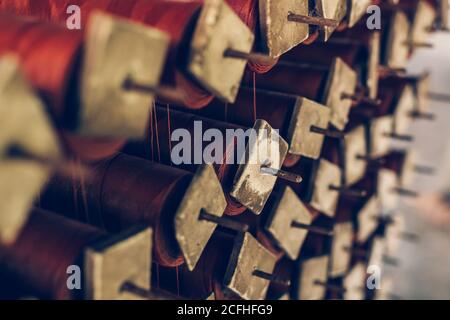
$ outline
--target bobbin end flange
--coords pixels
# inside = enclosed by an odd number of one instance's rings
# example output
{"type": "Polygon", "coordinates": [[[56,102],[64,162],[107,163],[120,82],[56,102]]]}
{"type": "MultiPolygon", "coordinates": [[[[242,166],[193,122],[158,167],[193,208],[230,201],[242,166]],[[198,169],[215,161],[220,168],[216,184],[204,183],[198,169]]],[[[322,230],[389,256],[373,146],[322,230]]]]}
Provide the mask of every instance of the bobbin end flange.
{"type": "Polygon", "coordinates": [[[383,265],[383,258],[385,254],[385,241],[381,236],[377,236],[372,240],[372,244],[370,249],[370,253],[368,261],[368,265],[371,266],[375,266],[382,267],[383,265]]]}
{"type": "Polygon", "coordinates": [[[16,238],[27,218],[34,201],[39,194],[49,178],[51,173],[51,165],[35,159],[44,159],[55,162],[61,160],[62,154],[58,140],[46,113],[44,106],[25,81],[21,74],[16,59],[10,56],[0,58],[0,168],[0,193],[1,197],[0,204],[0,242],[7,243],[12,243],[16,238]],[[15,155],[16,150],[21,154],[15,155]]]}
{"type": "Polygon", "coordinates": [[[449,2],[446,0],[440,0],[439,3],[437,22],[438,28],[441,30],[448,31],[450,26],[449,25],[449,17],[448,13],[449,9],[449,2]]]}
{"type": "Polygon", "coordinates": [[[265,227],[278,246],[283,249],[292,260],[296,260],[299,256],[300,250],[305,240],[308,233],[306,229],[295,228],[291,227],[293,222],[297,222],[306,225],[310,225],[312,222],[312,216],[306,207],[291,188],[287,186],[283,188],[283,190],[277,199],[269,216],[265,227]]]}
{"type": "Polygon", "coordinates": [[[350,266],[351,258],[351,251],[353,239],[353,227],[351,222],[346,222],[344,223],[336,223],[334,228],[330,261],[330,265],[329,276],[335,278],[344,275],[348,270],[350,266]]]}
{"type": "Polygon", "coordinates": [[[360,125],[348,133],[345,137],[345,182],[347,186],[354,184],[364,177],[368,166],[368,162],[364,159],[360,158],[366,156],[368,152],[366,137],[366,131],[364,126],[360,125]]]}
{"type": "Polygon", "coordinates": [[[151,275],[152,233],[152,229],[147,227],[135,227],[135,228],[96,243],[88,247],[85,252],[85,279],[86,299],[93,300],[128,300],[141,299],[140,297],[122,290],[124,284],[131,283],[139,288],[150,291],[151,275]]]}
{"type": "Polygon", "coordinates": [[[393,116],[393,133],[401,135],[407,135],[409,131],[409,128],[413,120],[413,114],[415,109],[416,101],[416,97],[413,89],[411,85],[406,85],[403,90],[395,108],[393,116]]]}
{"type": "Polygon", "coordinates": [[[395,172],[391,170],[387,169],[380,169],[378,173],[377,180],[377,195],[380,200],[380,202],[384,209],[388,212],[393,210],[396,208],[398,200],[398,195],[395,191],[398,186],[398,178],[395,172]]]}
{"type": "Polygon", "coordinates": [[[371,0],[351,0],[347,2],[347,23],[349,28],[351,28],[366,14],[367,10],[367,9],[372,2],[371,0]]]}
{"type": "MultiPolygon", "coordinates": [[[[315,0],[315,9],[318,16],[323,18],[332,19],[340,22],[343,20],[347,12],[347,0],[315,0]]],[[[325,26],[319,28],[320,36],[321,41],[328,41],[332,34],[336,28],[334,27],[325,26]]]]}
{"type": "Polygon", "coordinates": [[[307,1],[288,0],[259,0],[260,26],[261,33],[264,49],[272,58],[277,58],[299,44],[306,40],[309,35],[309,25],[305,23],[300,23],[288,20],[288,14],[293,13],[305,16],[309,16],[309,7],[307,1]]]}
{"type": "Polygon", "coordinates": [[[246,300],[261,300],[265,299],[270,284],[269,280],[258,277],[254,275],[254,271],[258,270],[272,275],[276,262],[276,257],[260,244],[253,236],[248,233],[242,233],[237,235],[224,278],[224,285],[226,289],[246,300]]]}
{"type": "Polygon", "coordinates": [[[430,104],[429,99],[429,95],[431,83],[431,73],[429,72],[424,72],[420,77],[420,78],[415,85],[415,90],[417,102],[415,106],[415,111],[419,113],[427,113],[429,109],[430,104]]]}
{"type": "Polygon", "coordinates": [[[370,36],[368,47],[369,52],[368,55],[368,65],[367,70],[366,85],[368,92],[369,98],[374,99],[378,98],[379,78],[379,72],[381,49],[381,32],[372,32],[370,36]]]}
{"type": "Polygon", "coordinates": [[[157,88],[164,65],[169,43],[169,37],[164,33],[152,28],[100,12],[91,15],[87,27],[81,79],[81,102],[79,134],[87,136],[108,137],[142,138],[145,134],[147,127],[148,115],[153,98],[150,94],[125,89],[125,84],[128,79],[157,88]]]}
{"type": "Polygon", "coordinates": [[[349,120],[349,114],[353,101],[343,96],[348,95],[353,95],[355,92],[357,84],[357,73],[340,58],[335,58],[332,65],[328,78],[323,99],[323,103],[331,109],[331,116],[330,123],[339,130],[344,130],[349,120]]]}
{"type": "Polygon", "coordinates": [[[403,12],[397,11],[394,16],[389,27],[389,31],[388,36],[387,45],[385,49],[385,58],[383,62],[387,66],[391,68],[395,68],[400,69],[405,68],[408,60],[409,54],[409,44],[410,24],[408,20],[407,15],[403,12]]]}
{"type": "Polygon", "coordinates": [[[319,165],[313,187],[312,196],[309,204],[315,209],[324,214],[330,217],[334,217],[337,207],[339,196],[339,192],[331,188],[331,186],[337,187],[341,187],[341,176],[342,174],[340,168],[336,165],[326,160],[321,159],[319,165]]]}
{"type": "Polygon", "coordinates": [[[380,215],[381,211],[381,207],[380,202],[377,196],[372,196],[366,203],[359,212],[357,216],[358,226],[356,236],[356,242],[361,244],[365,243],[378,227],[378,222],[380,215]]]}
{"type": "Polygon", "coordinates": [[[327,107],[308,99],[299,97],[296,102],[289,128],[288,135],[288,139],[290,144],[289,149],[290,154],[303,156],[314,159],[319,159],[321,152],[325,136],[314,132],[310,129],[314,126],[324,129],[328,129],[331,114],[331,110],[327,107]]]}
{"type": "Polygon", "coordinates": [[[412,44],[424,44],[428,42],[430,35],[430,31],[433,27],[437,17],[436,11],[431,4],[425,1],[419,1],[417,4],[413,21],[411,28],[411,33],[410,35],[412,44]]]}
{"type": "Polygon", "coordinates": [[[288,143],[279,135],[278,130],[273,129],[265,120],[257,120],[253,128],[247,131],[250,133],[249,138],[244,155],[245,159],[238,159],[241,161],[234,179],[230,194],[233,198],[256,214],[261,213],[273,189],[277,180],[276,176],[263,173],[262,168],[266,166],[272,169],[280,170],[282,166],[288,150],[288,143]]]}
{"type": "Polygon", "coordinates": [[[219,98],[227,102],[232,103],[235,101],[245,69],[246,64],[246,60],[225,57],[225,53],[227,49],[231,49],[249,53],[253,46],[254,40],[254,36],[252,32],[227,4],[222,0],[205,0],[204,4],[197,22],[197,25],[192,38],[190,50],[190,56],[188,60],[187,71],[191,74],[208,90],[219,98]]]}
{"type": "Polygon", "coordinates": [[[175,217],[175,231],[177,241],[189,270],[194,269],[205,247],[216,227],[215,223],[200,219],[200,215],[203,209],[210,214],[220,217],[223,215],[227,204],[223,190],[215,172],[211,165],[201,165],[193,178],[177,210],[175,217]]]}
{"type": "Polygon", "coordinates": [[[386,156],[389,152],[391,147],[391,140],[389,136],[393,131],[393,117],[388,115],[386,116],[379,117],[371,120],[370,125],[370,148],[369,153],[370,157],[374,159],[379,158],[386,156]]]}
{"type": "Polygon", "coordinates": [[[299,300],[321,300],[325,298],[326,290],[324,286],[317,284],[318,282],[323,283],[327,283],[328,279],[328,272],[329,256],[320,256],[304,260],[300,265],[300,272],[298,280],[297,296],[299,300]]]}
{"type": "Polygon", "coordinates": [[[364,263],[360,262],[355,264],[344,278],[343,281],[343,288],[345,289],[344,296],[345,300],[365,300],[365,287],[364,285],[366,280],[367,274],[366,267],[364,263]]]}

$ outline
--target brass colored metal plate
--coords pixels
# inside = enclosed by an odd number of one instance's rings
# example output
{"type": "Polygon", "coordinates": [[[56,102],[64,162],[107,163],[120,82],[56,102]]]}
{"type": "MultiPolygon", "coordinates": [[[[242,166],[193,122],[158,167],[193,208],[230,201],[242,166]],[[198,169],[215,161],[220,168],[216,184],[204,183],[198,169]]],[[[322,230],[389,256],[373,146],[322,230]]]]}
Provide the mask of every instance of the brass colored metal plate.
{"type": "Polygon", "coordinates": [[[375,158],[379,158],[387,155],[391,149],[391,145],[392,141],[387,135],[393,132],[394,123],[393,121],[393,117],[389,116],[384,116],[378,118],[372,119],[370,125],[370,142],[371,148],[370,153],[370,157],[375,158]]]}
{"type": "Polygon", "coordinates": [[[312,132],[310,127],[315,126],[328,130],[331,113],[331,109],[327,107],[305,98],[298,98],[291,120],[288,133],[290,145],[289,152],[291,154],[303,156],[314,159],[318,159],[321,153],[324,140],[324,135],[312,132]]]}
{"type": "Polygon", "coordinates": [[[411,37],[413,43],[427,43],[431,34],[430,30],[434,25],[436,18],[437,18],[435,9],[432,6],[432,5],[425,1],[419,1],[416,8],[414,19],[412,24],[411,37]]]}
{"type": "Polygon", "coordinates": [[[352,99],[343,99],[342,95],[345,93],[353,95],[355,93],[357,82],[357,73],[341,59],[337,57],[334,61],[330,71],[323,99],[325,105],[331,109],[331,116],[330,123],[340,130],[344,130],[348,120],[350,109],[352,105],[352,99]]]}
{"type": "Polygon", "coordinates": [[[300,266],[301,270],[299,282],[299,289],[298,296],[300,300],[321,300],[325,298],[326,288],[320,285],[316,284],[316,282],[326,283],[328,280],[328,272],[329,256],[321,256],[319,257],[315,257],[304,261],[300,266]]]}
{"type": "Polygon", "coordinates": [[[394,132],[397,134],[407,134],[413,119],[412,114],[414,111],[416,100],[412,86],[409,85],[404,88],[399,101],[394,112],[394,132]]]}
{"type": "Polygon", "coordinates": [[[358,228],[356,236],[356,241],[361,244],[366,242],[370,236],[374,233],[378,226],[378,219],[381,214],[381,206],[379,200],[376,196],[372,196],[368,201],[363,207],[358,214],[358,228]]]}
{"type": "Polygon", "coordinates": [[[292,260],[296,260],[299,256],[300,250],[306,238],[308,231],[306,230],[292,227],[292,223],[295,221],[309,226],[312,222],[312,216],[301,200],[290,187],[285,187],[282,193],[276,202],[268,220],[266,226],[267,231],[271,234],[273,238],[280,248],[282,248],[292,260]]]}
{"type": "Polygon", "coordinates": [[[373,241],[372,245],[369,259],[368,266],[376,266],[380,268],[383,266],[383,258],[385,255],[385,244],[384,239],[380,237],[376,237],[373,241]]]}
{"type": "Polygon", "coordinates": [[[265,299],[270,281],[253,275],[254,270],[258,270],[272,275],[276,262],[276,258],[251,235],[248,233],[237,235],[234,247],[227,269],[224,280],[224,286],[229,290],[243,299],[248,300],[260,300],[265,299]]]}
{"type": "MultiPolygon", "coordinates": [[[[339,21],[339,22],[343,20],[347,13],[347,0],[315,0],[315,9],[318,16],[339,21]]],[[[320,39],[323,41],[328,41],[335,29],[334,27],[320,27],[320,39]]]]}
{"type": "Polygon", "coordinates": [[[410,186],[413,182],[415,173],[415,169],[417,162],[418,155],[416,151],[413,149],[411,149],[407,151],[406,152],[402,168],[401,167],[400,178],[400,184],[402,187],[406,187],[410,186]]]}
{"type": "Polygon", "coordinates": [[[366,14],[367,10],[367,9],[372,2],[371,0],[349,0],[348,3],[349,8],[347,8],[348,22],[348,27],[351,28],[366,14]]]}
{"type": "Polygon", "coordinates": [[[312,198],[310,204],[313,208],[330,217],[334,217],[336,210],[339,197],[339,192],[334,190],[330,190],[330,186],[341,187],[341,171],[339,167],[328,161],[321,158],[320,162],[313,188],[314,188],[312,198]]]}
{"type": "Polygon", "coordinates": [[[213,168],[211,165],[202,165],[198,169],[181,202],[177,210],[175,217],[175,231],[177,240],[189,270],[194,269],[205,247],[216,227],[216,224],[208,221],[199,219],[200,214],[203,209],[210,214],[221,217],[223,214],[227,204],[221,185],[213,168]]]}
{"type": "Polygon", "coordinates": [[[127,78],[131,77],[135,81],[157,88],[165,60],[169,43],[168,35],[157,30],[99,12],[91,15],[87,28],[81,83],[81,104],[79,133],[88,136],[111,137],[142,138],[146,133],[149,109],[152,104],[153,97],[146,93],[124,90],[123,85],[127,78]]]}
{"type": "Polygon", "coordinates": [[[401,240],[401,235],[406,229],[406,222],[403,214],[401,213],[391,214],[391,216],[393,223],[389,224],[386,228],[385,235],[385,252],[387,256],[391,257],[396,256],[400,248],[401,240]]]}
{"type": "Polygon", "coordinates": [[[282,166],[285,158],[287,154],[288,146],[287,142],[278,134],[278,130],[274,130],[265,120],[256,120],[253,130],[246,148],[246,160],[244,164],[239,165],[230,194],[236,200],[256,214],[260,214],[264,207],[277,181],[277,177],[267,174],[261,172],[262,166],[266,165],[271,168],[279,170],[282,166]]]}
{"type": "Polygon", "coordinates": [[[335,278],[344,275],[348,270],[350,266],[351,256],[351,251],[353,239],[353,227],[351,222],[344,223],[339,223],[335,224],[334,229],[334,235],[333,237],[330,261],[330,271],[329,276],[335,278]]]}
{"type": "Polygon", "coordinates": [[[415,90],[416,88],[416,97],[417,101],[416,106],[416,111],[421,112],[426,112],[429,110],[429,106],[430,102],[429,99],[429,95],[431,83],[431,75],[429,72],[425,72],[420,78],[416,85],[415,90]]]}
{"type": "Polygon", "coordinates": [[[259,0],[260,23],[261,35],[266,48],[267,53],[273,58],[277,58],[294,47],[301,43],[309,37],[309,25],[307,24],[288,21],[288,16],[290,12],[300,15],[309,16],[309,8],[308,1],[288,0],[259,0]]]}
{"type": "Polygon", "coordinates": [[[99,242],[87,248],[85,252],[85,275],[86,299],[91,300],[107,300],[142,299],[130,293],[122,292],[121,288],[125,283],[129,282],[145,290],[150,290],[151,276],[152,228],[138,228],[99,242]]]}
{"type": "Polygon", "coordinates": [[[366,84],[369,93],[369,98],[376,99],[378,95],[379,75],[379,70],[381,50],[381,32],[372,32],[370,38],[369,48],[368,65],[366,84]]]}
{"type": "Polygon", "coordinates": [[[398,179],[396,174],[394,171],[386,169],[380,169],[378,173],[377,184],[377,191],[381,204],[386,211],[392,210],[396,208],[398,200],[398,194],[394,191],[398,186],[398,179]]]}
{"type": "Polygon", "coordinates": [[[395,68],[405,68],[409,55],[409,47],[408,43],[410,31],[410,24],[407,17],[405,13],[398,10],[395,14],[393,19],[389,28],[388,42],[386,50],[386,60],[385,62],[388,67],[395,68]]]}
{"type": "Polygon", "coordinates": [[[251,52],[254,41],[254,36],[252,32],[245,24],[223,0],[205,0],[202,10],[197,22],[197,25],[192,38],[190,55],[187,70],[207,89],[216,96],[225,101],[231,103],[235,101],[244,72],[246,64],[245,60],[224,57],[224,54],[227,49],[232,49],[247,52],[251,52]]]}
{"type": "Polygon", "coordinates": [[[364,177],[367,169],[367,161],[357,157],[367,155],[367,149],[366,134],[364,126],[360,125],[348,133],[345,137],[345,181],[347,185],[353,185],[364,177]]]}
{"type": "Polygon", "coordinates": [[[367,275],[366,268],[364,263],[357,263],[349,272],[343,279],[343,286],[346,290],[344,294],[344,300],[364,300],[365,298],[366,279],[367,275]]]}
{"type": "Polygon", "coordinates": [[[17,61],[11,56],[0,57],[0,193],[1,197],[0,204],[0,242],[8,244],[14,242],[22,227],[26,223],[31,208],[36,198],[40,193],[50,176],[51,170],[50,166],[31,159],[13,159],[8,156],[9,148],[17,147],[29,155],[52,161],[59,161],[62,157],[62,152],[55,132],[45,111],[45,107],[25,81],[20,72],[17,61]]]}

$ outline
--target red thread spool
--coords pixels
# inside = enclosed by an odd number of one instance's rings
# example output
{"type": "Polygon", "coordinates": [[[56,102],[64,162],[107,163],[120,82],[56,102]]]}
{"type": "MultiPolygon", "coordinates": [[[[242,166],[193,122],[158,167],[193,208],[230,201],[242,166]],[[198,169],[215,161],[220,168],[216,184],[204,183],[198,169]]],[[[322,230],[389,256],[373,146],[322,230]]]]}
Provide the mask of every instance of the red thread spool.
{"type": "Polygon", "coordinates": [[[95,225],[103,226],[108,232],[117,233],[137,224],[146,224],[153,227],[154,239],[154,252],[157,262],[164,266],[178,266],[184,262],[175,237],[174,224],[174,218],[176,210],[193,176],[191,173],[123,154],[119,154],[108,160],[100,162],[93,167],[90,178],[82,185],[74,185],[72,180],[56,176],[50,183],[45,193],[41,198],[41,205],[46,208],[95,225]],[[84,215],[79,211],[84,207],[84,215]],[[76,196],[73,195],[75,189],[76,196]]]}
{"type": "Polygon", "coordinates": [[[8,247],[0,246],[0,274],[3,279],[1,289],[9,291],[2,293],[9,297],[13,294],[17,294],[16,298],[31,295],[43,299],[80,299],[79,290],[69,290],[67,286],[67,268],[71,265],[83,266],[83,257],[86,246],[106,235],[99,229],[70,220],[55,214],[36,209],[31,214],[29,219],[15,243],[8,247]]]}
{"type": "MultiPolygon", "coordinates": [[[[151,154],[155,155],[153,159],[168,165],[173,165],[171,156],[172,148],[171,137],[173,132],[178,129],[183,129],[188,131],[191,137],[196,138],[195,121],[201,121],[203,131],[199,132],[202,136],[197,138],[202,139],[201,146],[194,143],[189,144],[191,150],[191,164],[182,164],[177,167],[193,172],[197,171],[197,163],[203,163],[203,152],[209,143],[204,141],[202,138],[204,132],[209,129],[219,130],[226,138],[226,129],[248,129],[223,122],[214,121],[209,119],[197,117],[196,115],[174,111],[169,111],[164,108],[156,107],[155,112],[156,121],[149,130],[146,140],[135,142],[130,142],[124,150],[127,153],[151,160],[151,154]],[[149,154],[152,144],[148,139],[154,136],[157,137],[159,141],[154,151],[149,154]],[[197,159],[194,164],[194,155],[199,153],[201,151],[202,159],[197,159]],[[154,127],[155,131],[151,131],[154,127]]],[[[234,141],[228,145],[226,141],[223,141],[223,149],[224,153],[219,164],[215,164],[215,170],[222,185],[226,196],[228,205],[225,211],[226,215],[238,215],[244,212],[246,208],[232,199],[229,195],[237,168],[237,161],[235,158],[233,164],[230,164],[231,155],[236,153],[236,141],[234,141]]]]}
{"type": "Polygon", "coordinates": [[[3,14],[0,17],[0,54],[12,53],[19,59],[20,65],[27,79],[38,92],[49,107],[49,112],[57,125],[61,130],[62,137],[65,142],[69,152],[84,160],[97,160],[112,155],[123,146],[125,140],[88,139],[74,136],[65,129],[75,128],[79,110],[78,91],[78,68],[81,62],[81,55],[83,44],[83,38],[82,33],[75,31],[68,31],[64,27],[51,24],[42,23],[32,20],[26,20],[3,14]]]}
{"type": "Polygon", "coordinates": [[[77,5],[81,8],[82,23],[86,24],[91,13],[97,9],[101,10],[140,22],[168,33],[171,39],[170,49],[163,76],[163,83],[170,85],[175,85],[183,94],[183,104],[194,109],[203,107],[212,100],[213,96],[197,84],[193,83],[191,79],[184,74],[185,60],[189,56],[187,45],[190,41],[197,16],[202,6],[202,1],[190,1],[132,0],[128,1],[106,0],[97,1],[77,0],[60,2],[60,0],[41,0],[37,1],[30,0],[15,4],[0,4],[0,10],[24,15],[37,16],[42,19],[48,19],[55,22],[65,23],[68,16],[66,10],[69,5],[77,5]]]}
{"type": "MultiPolygon", "coordinates": [[[[249,0],[245,1],[239,0],[225,0],[235,12],[246,24],[253,32],[256,36],[255,47],[256,52],[262,48],[259,46],[261,34],[259,28],[259,0],[249,0]]],[[[267,73],[275,66],[279,59],[274,59],[269,63],[265,64],[251,61],[247,62],[249,67],[252,72],[261,73],[267,73]]]]}

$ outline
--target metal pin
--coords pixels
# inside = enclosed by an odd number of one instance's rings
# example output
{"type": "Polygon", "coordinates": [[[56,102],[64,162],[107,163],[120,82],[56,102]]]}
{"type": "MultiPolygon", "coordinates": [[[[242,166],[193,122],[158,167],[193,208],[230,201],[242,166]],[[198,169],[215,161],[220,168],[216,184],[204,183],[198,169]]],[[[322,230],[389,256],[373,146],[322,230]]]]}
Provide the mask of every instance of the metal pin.
{"type": "Polygon", "coordinates": [[[333,230],[328,230],[330,229],[315,226],[304,224],[296,221],[292,221],[291,226],[291,227],[300,229],[304,229],[312,233],[327,236],[333,236],[334,233],[333,230]]]}
{"type": "Polygon", "coordinates": [[[355,157],[359,160],[363,160],[369,163],[377,166],[381,166],[385,164],[386,164],[386,159],[382,158],[371,158],[370,156],[366,155],[358,155],[355,157]]]}
{"type": "Polygon", "coordinates": [[[251,53],[246,52],[237,50],[231,48],[227,48],[224,53],[224,57],[244,60],[256,62],[259,62],[263,64],[268,64],[273,63],[273,58],[267,55],[259,53],[255,53],[251,52],[251,53]]]}
{"type": "Polygon", "coordinates": [[[401,141],[410,142],[414,141],[414,137],[410,135],[405,135],[394,133],[384,133],[384,136],[393,139],[401,141]]]}
{"type": "Polygon", "coordinates": [[[185,97],[183,93],[175,88],[161,85],[157,86],[157,87],[136,82],[130,75],[124,81],[123,85],[123,89],[129,91],[135,91],[144,93],[153,94],[165,100],[172,101],[183,101],[185,97]]]}
{"type": "Polygon", "coordinates": [[[431,100],[443,102],[450,102],[450,95],[440,93],[432,92],[428,92],[428,98],[431,100]]]}
{"type": "Polygon", "coordinates": [[[310,128],[310,131],[314,133],[321,134],[327,137],[332,138],[341,139],[345,138],[345,133],[343,132],[337,131],[333,131],[328,129],[324,129],[314,125],[313,124],[310,128]]]}
{"type": "Polygon", "coordinates": [[[294,173],[290,173],[285,171],[273,168],[266,166],[262,166],[261,168],[261,172],[269,175],[276,176],[281,179],[289,181],[298,184],[302,182],[303,178],[299,175],[294,173]]]}
{"type": "Polygon", "coordinates": [[[338,27],[339,23],[337,20],[320,17],[309,16],[301,15],[291,12],[289,12],[287,17],[288,21],[295,22],[324,27],[330,27],[334,28],[338,27]]]}
{"type": "Polygon", "coordinates": [[[211,214],[206,211],[207,210],[202,209],[199,216],[199,220],[203,220],[211,222],[228,229],[244,233],[248,231],[249,227],[247,224],[246,224],[231,220],[230,218],[224,217],[219,217],[211,214]]]}
{"type": "Polygon", "coordinates": [[[382,101],[379,99],[374,99],[360,95],[346,93],[342,93],[341,98],[342,99],[350,99],[354,101],[359,103],[363,103],[367,104],[371,106],[375,106],[376,107],[380,105],[382,101]]]}
{"type": "Polygon", "coordinates": [[[360,197],[360,198],[368,196],[367,195],[367,191],[358,189],[354,189],[346,187],[340,187],[332,185],[330,185],[329,188],[331,190],[337,191],[342,194],[347,196],[356,197],[360,197]]]}
{"type": "Polygon", "coordinates": [[[65,177],[77,178],[82,179],[89,179],[89,170],[84,166],[78,163],[72,161],[66,160],[56,160],[43,157],[31,154],[22,148],[18,146],[11,146],[7,152],[8,159],[15,160],[27,160],[36,162],[42,165],[47,166],[52,170],[57,173],[65,177]]]}
{"type": "Polygon", "coordinates": [[[393,191],[397,193],[401,196],[403,196],[416,198],[420,195],[417,192],[410,190],[399,187],[395,187],[393,191]]]}
{"type": "Polygon", "coordinates": [[[315,280],[314,283],[316,285],[318,285],[326,288],[327,289],[336,293],[344,293],[347,291],[344,287],[332,284],[327,283],[320,280],[315,280]]]}
{"type": "Polygon", "coordinates": [[[393,266],[397,266],[395,267],[399,266],[399,260],[393,257],[387,256],[388,255],[383,255],[383,262],[387,264],[393,266]]]}
{"type": "Polygon", "coordinates": [[[410,113],[411,117],[417,119],[421,119],[426,120],[433,121],[436,119],[436,115],[432,113],[429,113],[417,111],[414,111],[410,113]]]}
{"type": "Polygon", "coordinates": [[[290,285],[290,280],[283,279],[280,277],[276,275],[264,272],[265,271],[258,270],[254,270],[252,274],[254,276],[260,278],[276,283],[288,286],[290,285]]]}
{"type": "Polygon", "coordinates": [[[178,300],[179,298],[164,292],[158,291],[160,290],[155,291],[154,289],[150,290],[145,289],[140,287],[129,281],[125,282],[120,288],[120,292],[127,292],[135,295],[145,299],[154,300],[178,300]]]}
{"type": "Polygon", "coordinates": [[[414,171],[419,174],[428,175],[434,175],[436,170],[434,169],[436,168],[425,166],[419,165],[415,165],[414,167],[414,171]]]}
{"type": "Polygon", "coordinates": [[[407,41],[403,43],[405,44],[404,45],[410,46],[412,48],[432,48],[435,46],[431,43],[419,42],[407,41]]]}

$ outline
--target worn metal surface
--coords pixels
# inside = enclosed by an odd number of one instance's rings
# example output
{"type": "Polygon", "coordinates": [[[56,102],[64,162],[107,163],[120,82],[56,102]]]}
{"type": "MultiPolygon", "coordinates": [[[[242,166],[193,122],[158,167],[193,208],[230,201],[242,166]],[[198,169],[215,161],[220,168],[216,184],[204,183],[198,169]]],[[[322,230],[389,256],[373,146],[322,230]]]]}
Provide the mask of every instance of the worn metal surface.
{"type": "Polygon", "coordinates": [[[413,119],[412,115],[414,111],[416,100],[412,86],[408,85],[403,89],[403,91],[394,112],[393,118],[394,120],[394,133],[402,135],[409,133],[409,129],[413,119]]]}
{"type": "Polygon", "coordinates": [[[407,17],[405,13],[400,11],[397,11],[394,16],[389,27],[388,41],[386,51],[386,61],[384,61],[388,67],[395,68],[405,68],[406,66],[409,54],[409,44],[410,24],[407,17]]]}
{"type": "Polygon", "coordinates": [[[205,247],[216,227],[215,223],[199,219],[200,213],[204,210],[208,213],[220,217],[223,215],[227,204],[222,188],[213,167],[209,164],[200,166],[190,184],[175,214],[175,234],[187,266],[190,271],[194,269],[205,247]]]}
{"type": "MultiPolygon", "coordinates": [[[[318,16],[339,21],[342,21],[347,13],[347,0],[315,0],[315,9],[318,16]]],[[[328,41],[335,29],[334,27],[320,27],[320,37],[322,41],[328,41]]]]}
{"type": "Polygon", "coordinates": [[[365,243],[368,239],[375,231],[378,227],[379,223],[378,219],[380,218],[381,208],[382,210],[379,200],[376,196],[372,196],[358,213],[358,227],[356,235],[356,241],[359,243],[365,243]]]}
{"type": "Polygon", "coordinates": [[[323,98],[324,104],[331,109],[331,117],[330,121],[333,126],[340,130],[343,130],[348,122],[350,109],[352,104],[352,99],[343,99],[343,94],[349,94],[353,95],[355,93],[357,82],[357,73],[341,59],[336,57],[330,70],[323,98]]]}
{"type": "Polygon", "coordinates": [[[260,300],[265,299],[270,282],[269,280],[263,279],[252,274],[256,269],[272,275],[276,262],[276,258],[266,249],[249,233],[245,233],[237,236],[229,263],[227,269],[224,280],[224,284],[226,288],[243,299],[248,300],[260,300]]]}
{"type": "Polygon", "coordinates": [[[321,300],[325,298],[326,291],[325,287],[317,284],[316,282],[326,283],[328,280],[328,270],[329,256],[320,256],[312,258],[306,260],[301,263],[300,268],[299,289],[298,296],[300,300],[321,300]]]}
{"type": "Polygon", "coordinates": [[[256,214],[260,214],[264,207],[274,187],[277,180],[277,176],[261,173],[261,167],[266,166],[278,170],[282,167],[285,158],[287,154],[288,146],[287,142],[264,120],[257,120],[253,128],[253,137],[251,136],[246,147],[246,159],[245,163],[239,165],[230,194],[236,200],[256,214]]]}
{"type": "Polygon", "coordinates": [[[127,232],[97,243],[87,248],[85,252],[85,263],[84,268],[86,299],[93,300],[116,300],[139,299],[142,298],[127,292],[122,292],[122,287],[125,283],[129,282],[136,286],[145,290],[150,290],[151,274],[152,236],[152,228],[139,229],[127,232]]]}
{"type": "Polygon", "coordinates": [[[334,234],[332,242],[332,246],[330,260],[330,265],[329,276],[335,278],[344,275],[348,270],[350,266],[351,258],[351,252],[353,237],[353,227],[351,222],[346,222],[344,223],[339,223],[335,224],[334,229],[334,234]]]}
{"type": "Polygon", "coordinates": [[[225,2],[221,0],[206,0],[201,11],[193,36],[190,49],[190,55],[187,70],[207,89],[216,96],[225,101],[231,103],[235,101],[247,62],[241,59],[229,58],[223,56],[227,49],[233,49],[248,53],[252,50],[254,39],[253,33],[225,2]]]}
{"type": "Polygon", "coordinates": [[[309,37],[309,24],[288,21],[288,17],[289,13],[294,13],[300,15],[309,16],[309,8],[308,1],[304,0],[259,0],[260,23],[261,35],[267,52],[271,57],[276,58],[301,43],[309,37]]]}
{"type": "Polygon", "coordinates": [[[27,220],[29,212],[41,190],[45,185],[51,174],[51,166],[31,157],[53,161],[59,161],[62,157],[62,152],[55,132],[45,111],[44,105],[25,81],[21,74],[16,60],[12,57],[5,57],[0,58],[0,193],[1,197],[0,204],[0,242],[11,243],[15,240],[22,227],[27,220]],[[31,158],[14,159],[9,156],[10,148],[18,148],[31,158]]]}
{"type": "Polygon", "coordinates": [[[363,125],[362,125],[355,128],[351,131],[345,136],[345,181],[347,185],[352,185],[354,184],[364,177],[367,169],[367,161],[358,157],[367,156],[367,149],[366,134],[365,129],[363,125]]]}
{"type": "Polygon", "coordinates": [[[298,257],[302,246],[308,233],[308,230],[297,228],[292,227],[292,223],[295,221],[309,226],[312,222],[312,216],[309,211],[295,193],[290,187],[285,187],[283,191],[278,198],[267,221],[266,228],[273,238],[279,247],[283,249],[292,260],[296,260],[298,257]]]}
{"type": "Polygon", "coordinates": [[[137,82],[151,86],[157,87],[165,61],[169,40],[167,35],[155,29],[151,28],[102,13],[96,13],[91,16],[88,24],[85,44],[84,59],[81,78],[81,99],[80,124],[78,131],[81,135],[101,137],[116,137],[139,138],[144,137],[147,127],[148,115],[154,97],[146,93],[124,90],[123,86],[126,79],[130,77],[137,82]]]}
{"type": "Polygon", "coordinates": [[[391,139],[388,134],[392,133],[393,127],[393,116],[383,116],[378,118],[372,119],[370,123],[370,150],[369,154],[371,158],[379,158],[385,156],[389,153],[391,146],[391,139]]]}
{"type": "Polygon", "coordinates": [[[327,107],[305,98],[298,98],[297,101],[290,124],[288,133],[290,145],[289,148],[289,153],[291,154],[303,156],[314,159],[318,159],[321,153],[324,140],[324,135],[312,132],[310,127],[315,126],[324,129],[328,129],[331,114],[331,110],[327,107]]]}
{"type": "Polygon", "coordinates": [[[339,167],[328,161],[321,158],[313,188],[314,188],[312,197],[310,204],[313,208],[330,217],[334,217],[336,210],[339,197],[339,192],[330,188],[330,186],[341,187],[341,171],[339,167]]]}

